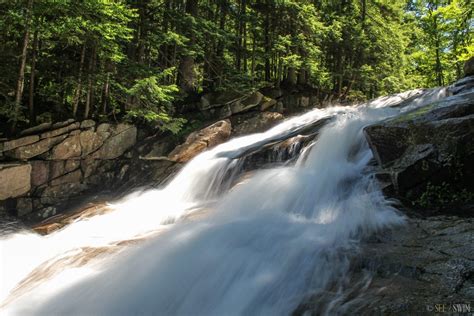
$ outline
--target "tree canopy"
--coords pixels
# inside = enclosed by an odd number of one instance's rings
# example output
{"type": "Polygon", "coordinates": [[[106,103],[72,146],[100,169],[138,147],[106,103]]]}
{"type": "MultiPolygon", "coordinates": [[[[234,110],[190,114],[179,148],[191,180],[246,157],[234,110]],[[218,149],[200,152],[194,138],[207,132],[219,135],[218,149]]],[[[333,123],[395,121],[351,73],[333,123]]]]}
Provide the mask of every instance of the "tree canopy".
{"type": "MultiPolygon", "coordinates": [[[[294,87],[311,87],[317,91],[321,99],[361,100],[416,87],[428,87],[447,84],[462,76],[462,62],[474,54],[472,38],[472,6],[468,0],[178,0],[0,0],[0,119],[14,129],[17,124],[26,125],[67,118],[125,119],[155,122],[160,129],[177,132],[183,123],[175,105],[180,99],[183,104],[202,93],[227,90],[247,90],[267,86],[294,87]]],[[[182,113],[187,108],[183,106],[178,109],[182,113]]]]}

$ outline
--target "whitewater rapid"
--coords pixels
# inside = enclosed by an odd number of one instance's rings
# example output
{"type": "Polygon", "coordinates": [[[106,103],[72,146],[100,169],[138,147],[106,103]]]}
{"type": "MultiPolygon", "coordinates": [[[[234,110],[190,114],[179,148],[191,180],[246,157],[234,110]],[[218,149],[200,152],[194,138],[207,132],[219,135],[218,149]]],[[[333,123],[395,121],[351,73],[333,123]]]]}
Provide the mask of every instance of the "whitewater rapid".
{"type": "Polygon", "coordinates": [[[234,139],[196,157],[164,188],[137,193],[111,206],[112,212],[76,222],[48,236],[40,236],[27,231],[0,236],[0,313],[10,315],[124,315],[141,314],[172,315],[289,315],[305,299],[337,284],[347,276],[351,258],[356,254],[359,240],[380,230],[402,224],[404,219],[381,193],[369,164],[373,157],[363,135],[363,127],[444,97],[443,88],[425,91],[417,90],[379,99],[359,106],[317,109],[287,120],[266,132],[234,139]],[[315,140],[307,146],[293,162],[276,167],[253,171],[251,175],[241,180],[244,154],[287,138],[324,119],[328,120],[315,140]],[[91,249],[100,249],[101,253],[83,264],[77,264],[77,260],[91,249]],[[390,107],[404,100],[410,100],[404,107],[390,107]],[[118,246],[132,240],[139,240],[132,245],[118,246]]]}

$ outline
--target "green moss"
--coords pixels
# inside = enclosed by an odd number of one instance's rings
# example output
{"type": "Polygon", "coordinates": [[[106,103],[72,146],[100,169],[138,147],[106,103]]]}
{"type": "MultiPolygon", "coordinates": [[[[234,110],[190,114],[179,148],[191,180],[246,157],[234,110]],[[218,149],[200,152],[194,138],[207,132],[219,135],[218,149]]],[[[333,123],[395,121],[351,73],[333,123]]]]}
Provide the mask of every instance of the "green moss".
{"type": "Polygon", "coordinates": [[[415,119],[418,117],[428,113],[429,112],[434,109],[436,104],[430,104],[409,112],[399,116],[390,121],[396,123],[401,123],[410,121],[415,119]]]}

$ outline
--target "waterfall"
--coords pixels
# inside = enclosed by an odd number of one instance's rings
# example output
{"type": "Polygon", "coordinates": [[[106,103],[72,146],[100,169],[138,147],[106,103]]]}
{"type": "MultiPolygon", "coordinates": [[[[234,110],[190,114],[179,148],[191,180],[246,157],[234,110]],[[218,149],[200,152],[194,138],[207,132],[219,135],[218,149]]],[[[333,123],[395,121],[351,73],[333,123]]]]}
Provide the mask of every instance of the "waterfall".
{"type": "Polygon", "coordinates": [[[28,231],[5,234],[0,237],[0,313],[16,315],[120,315],[143,314],[174,315],[289,315],[306,298],[321,293],[347,276],[351,258],[357,254],[358,241],[372,233],[403,223],[404,219],[381,193],[370,167],[372,156],[362,132],[363,127],[443,97],[444,89],[434,89],[427,91],[418,91],[386,97],[358,106],[317,109],[287,120],[266,132],[233,139],[193,158],[165,188],[136,193],[112,205],[113,211],[74,223],[48,236],[39,236],[28,231]],[[326,122],[310,144],[295,143],[287,155],[275,155],[277,160],[291,159],[288,163],[255,170],[247,177],[243,177],[246,155],[295,136],[318,125],[322,121],[326,122]],[[392,107],[406,99],[404,107],[392,107]]]}

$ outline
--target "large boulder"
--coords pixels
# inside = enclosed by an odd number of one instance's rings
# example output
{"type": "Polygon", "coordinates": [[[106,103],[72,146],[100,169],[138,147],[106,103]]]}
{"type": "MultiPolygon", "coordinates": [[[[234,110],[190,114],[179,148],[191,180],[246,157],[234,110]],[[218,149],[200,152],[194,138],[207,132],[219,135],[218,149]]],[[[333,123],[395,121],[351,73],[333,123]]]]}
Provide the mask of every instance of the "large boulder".
{"type": "Polygon", "coordinates": [[[68,137],[63,141],[59,144],[53,148],[52,153],[49,159],[56,160],[64,160],[72,158],[77,158],[81,156],[82,148],[81,149],[80,135],[73,135],[68,137]]]}
{"type": "Polygon", "coordinates": [[[13,150],[6,152],[6,156],[20,160],[26,160],[37,156],[47,152],[54,146],[64,140],[68,135],[61,135],[54,137],[50,138],[46,138],[32,144],[24,146],[19,147],[13,150]]]}
{"type": "Polygon", "coordinates": [[[82,149],[82,156],[86,156],[100,148],[103,145],[105,138],[103,133],[97,133],[91,130],[87,130],[82,132],[79,136],[82,149]]]}
{"type": "Polygon", "coordinates": [[[465,62],[464,66],[464,70],[465,76],[474,76],[474,56],[472,56],[465,62]]]}
{"type": "Polygon", "coordinates": [[[77,129],[80,127],[80,123],[77,122],[75,123],[46,132],[41,134],[41,138],[49,138],[64,134],[77,129]]]}
{"type": "Polygon", "coordinates": [[[184,143],[176,147],[168,156],[169,159],[176,162],[186,162],[205,150],[213,147],[226,141],[231,136],[231,124],[229,120],[221,120],[205,128],[190,134],[184,143]]]}
{"type": "Polygon", "coordinates": [[[233,136],[241,136],[254,133],[262,132],[272,127],[285,118],[282,114],[274,112],[261,112],[243,120],[235,125],[233,129],[233,136]]]}
{"type": "Polygon", "coordinates": [[[31,135],[33,136],[28,136],[8,141],[4,142],[3,145],[3,151],[8,151],[19,147],[28,145],[37,142],[40,138],[36,135],[31,135]]]}
{"type": "Polygon", "coordinates": [[[206,110],[213,108],[231,104],[237,102],[246,96],[241,93],[233,91],[226,91],[224,92],[218,92],[210,93],[206,94],[201,97],[201,101],[198,107],[201,111],[206,110]]]}
{"type": "Polygon", "coordinates": [[[240,113],[254,108],[258,106],[262,100],[263,96],[260,92],[256,91],[248,96],[231,104],[231,110],[232,114],[240,113]]]}
{"type": "Polygon", "coordinates": [[[31,165],[27,164],[4,164],[0,166],[0,201],[5,200],[9,198],[14,198],[26,194],[30,190],[31,186],[31,165]]]}
{"type": "Polygon", "coordinates": [[[420,197],[426,198],[435,193],[427,191],[443,190],[445,194],[452,191],[453,201],[438,201],[442,203],[455,202],[455,195],[466,197],[473,192],[472,181],[473,173],[474,145],[472,141],[474,134],[474,92],[449,97],[437,102],[406,113],[401,116],[365,128],[366,137],[377,161],[382,169],[378,176],[385,186],[385,192],[391,192],[401,199],[409,202],[420,201],[420,197]]]}
{"type": "Polygon", "coordinates": [[[29,162],[30,163],[32,167],[31,174],[31,185],[34,187],[39,186],[46,183],[49,179],[50,171],[50,166],[48,161],[36,160],[34,160],[29,162]]]}
{"type": "Polygon", "coordinates": [[[123,123],[120,123],[115,128],[111,128],[105,129],[108,126],[100,125],[97,130],[98,133],[104,135],[111,133],[111,135],[97,151],[91,156],[96,159],[114,159],[122,155],[136,143],[137,135],[137,129],[135,126],[123,123]]]}

